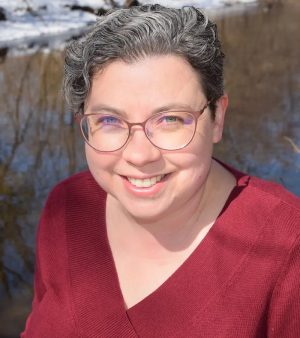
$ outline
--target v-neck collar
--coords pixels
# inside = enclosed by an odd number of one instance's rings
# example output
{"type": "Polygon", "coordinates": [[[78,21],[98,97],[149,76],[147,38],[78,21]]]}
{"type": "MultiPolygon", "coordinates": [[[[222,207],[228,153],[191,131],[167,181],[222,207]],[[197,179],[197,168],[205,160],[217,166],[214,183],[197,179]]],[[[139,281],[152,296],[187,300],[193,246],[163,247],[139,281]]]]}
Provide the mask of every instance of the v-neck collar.
{"type": "Polygon", "coordinates": [[[247,184],[249,177],[231,169],[237,180],[237,185],[232,191],[220,215],[205,237],[192,253],[169,278],[154,291],[132,307],[126,310],[112,253],[109,245],[105,223],[105,208],[106,194],[91,177],[87,187],[78,191],[78,195],[67,200],[66,217],[66,228],[69,256],[70,286],[70,297],[79,335],[83,337],[128,337],[147,336],[145,326],[150,320],[156,325],[157,332],[164,332],[164,323],[178,316],[191,316],[194,308],[203,309],[205,305],[230,277],[239,261],[232,265],[232,259],[227,259],[230,254],[224,235],[229,229],[230,233],[234,233],[239,221],[233,220],[226,212],[228,207],[236,209],[236,214],[241,207],[236,202],[236,198],[247,184]],[[222,269],[221,273],[216,276],[213,271],[222,269]],[[196,298],[192,290],[198,290],[196,298]],[[222,259],[222,264],[219,264],[218,259],[222,259]],[[160,319],[165,318],[163,323],[160,319]]]}
{"type": "MultiPolygon", "coordinates": [[[[173,299],[172,293],[178,294],[178,290],[175,290],[177,286],[181,287],[181,281],[185,280],[191,277],[191,279],[197,279],[197,275],[202,272],[202,280],[206,274],[204,270],[205,267],[209,268],[208,261],[211,256],[212,251],[216,252],[218,248],[213,246],[221,244],[215,241],[216,239],[223,231],[226,232],[226,228],[231,225],[231,216],[229,220],[226,211],[229,206],[232,202],[241,192],[249,180],[249,176],[244,176],[240,173],[230,168],[230,170],[235,176],[237,180],[237,184],[232,190],[227,199],[219,215],[214,223],[200,243],[196,247],[194,250],[180,266],[157,288],[151,293],[133,306],[126,310],[129,314],[139,312],[147,301],[151,304],[153,298],[159,301],[168,290],[169,286],[171,291],[170,295],[173,299]],[[202,268],[199,270],[199,265],[202,268]],[[196,267],[196,271],[194,271],[196,267]]],[[[233,208],[239,208],[237,204],[233,208]]],[[[204,297],[208,297],[207,292],[204,297]]]]}

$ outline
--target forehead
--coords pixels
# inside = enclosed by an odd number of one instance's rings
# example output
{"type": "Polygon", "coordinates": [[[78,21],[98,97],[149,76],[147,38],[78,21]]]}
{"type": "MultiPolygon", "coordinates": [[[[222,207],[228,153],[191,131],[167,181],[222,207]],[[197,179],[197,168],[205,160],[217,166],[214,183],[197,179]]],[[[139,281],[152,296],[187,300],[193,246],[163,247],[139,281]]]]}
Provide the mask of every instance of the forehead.
{"type": "Polygon", "coordinates": [[[200,82],[199,76],[196,72],[184,58],[173,55],[146,57],[140,60],[129,63],[119,60],[110,63],[100,71],[94,75],[90,93],[85,106],[90,107],[96,104],[103,104],[112,105],[117,109],[134,111],[135,109],[150,110],[155,109],[161,105],[167,105],[171,102],[177,102],[183,104],[195,105],[195,110],[198,103],[203,102],[204,94],[200,82]]]}

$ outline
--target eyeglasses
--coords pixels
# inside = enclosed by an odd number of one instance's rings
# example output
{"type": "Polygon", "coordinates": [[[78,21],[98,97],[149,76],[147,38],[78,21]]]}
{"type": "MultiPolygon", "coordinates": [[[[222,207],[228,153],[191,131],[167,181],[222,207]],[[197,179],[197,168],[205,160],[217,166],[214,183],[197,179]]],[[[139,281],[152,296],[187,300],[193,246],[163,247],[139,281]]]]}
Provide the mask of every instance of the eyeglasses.
{"type": "Polygon", "coordinates": [[[97,151],[102,152],[111,152],[119,150],[126,144],[129,139],[131,134],[131,130],[133,126],[141,126],[148,140],[156,147],[163,150],[177,150],[186,147],[192,140],[195,134],[198,120],[208,106],[210,102],[209,102],[199,111],[189,112],[191,111],[167,111],[154,114],[142,123],[131,123],[120,117],[111,113],[97,113],[87,114],[77,113],[75,116],[80,125],[81,131],[84,139],[87,144],[97,151]]]}

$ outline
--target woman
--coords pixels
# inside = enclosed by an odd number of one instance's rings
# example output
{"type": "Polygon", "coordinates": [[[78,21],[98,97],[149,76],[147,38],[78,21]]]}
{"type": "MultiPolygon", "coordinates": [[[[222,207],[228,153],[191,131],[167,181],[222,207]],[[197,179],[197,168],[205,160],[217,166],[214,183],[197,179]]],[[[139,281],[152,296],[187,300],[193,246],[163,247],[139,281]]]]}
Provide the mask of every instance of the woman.
{"type": "Polygon", "coordinates": [[[223,55],[215,26],[202,12],[195,8],[169,9],[155,4],[113,11],[100,18],[89,34],[69,45],[66,56],[64,89],[66,98],[80,125],[85,142],[89,172],[80,173],[59,184],[50,194],[40,222],[37,243],[37,257],[33,308],[22,337],[281,337],[300,337],[300,239],[300,201],[279,186],[241,173],[212,158],[213,145],[221,140],[228,99],[223,90],[223,55]]]}

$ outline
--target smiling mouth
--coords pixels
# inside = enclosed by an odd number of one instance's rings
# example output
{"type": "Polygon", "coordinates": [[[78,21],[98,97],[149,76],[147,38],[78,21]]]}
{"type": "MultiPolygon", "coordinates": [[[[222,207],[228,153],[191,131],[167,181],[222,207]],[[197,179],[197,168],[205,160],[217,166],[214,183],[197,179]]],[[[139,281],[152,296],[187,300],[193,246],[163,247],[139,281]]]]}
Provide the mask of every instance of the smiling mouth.
{"type": "Polygon", "coordinates": [[[131,184],[139,188],[148,188],[153,186],[159,182],[169,174],[165,174],[167,175],[160,175],[145,179],[139,179],[135,178],[127,177],[126,178],[131,184]]]}

